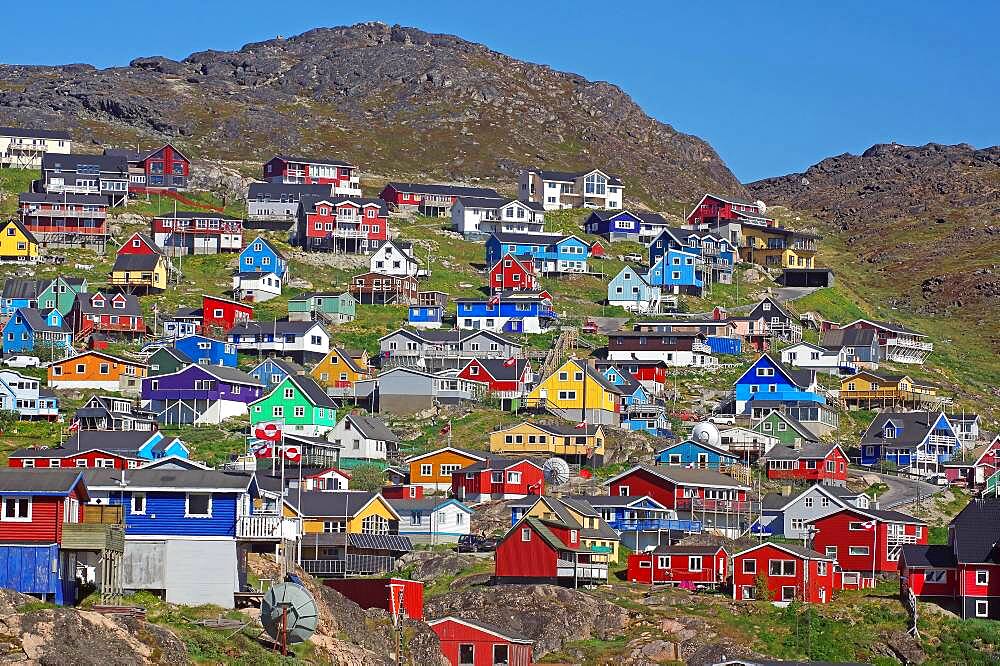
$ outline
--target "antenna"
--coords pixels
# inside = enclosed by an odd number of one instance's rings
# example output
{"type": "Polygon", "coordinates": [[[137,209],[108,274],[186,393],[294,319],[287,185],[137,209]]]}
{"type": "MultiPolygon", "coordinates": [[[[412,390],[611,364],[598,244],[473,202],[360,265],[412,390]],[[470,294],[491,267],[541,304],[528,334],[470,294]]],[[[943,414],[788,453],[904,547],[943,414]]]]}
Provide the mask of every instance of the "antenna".
{"type": "Polygon", "coordinates": [[[721,440],[721,436],[717,426],[713,423],[707,421],[698,423],[692,428],[691,439],[701,444],[715,447],[719,446],[721,440]]]}
{"type": "Polygon", "coordinates": [[[570,468],[568,463],[563,458],[553,457],[546,460],[543,466],[543,473],[546,483],[553,487],[562,485],[568,482],[570,477],[570,468]]]}
{"type": "Polygon", "coordinates": [[[309,592],[303,585],[293,582],[284,582],[269,588],[261,603],[261,622],[264,630],[280,648],[283,655],[287,652],[288,645],[304,642],[312,636],[318,624],[318,611],[315,601],[309,592]]]}

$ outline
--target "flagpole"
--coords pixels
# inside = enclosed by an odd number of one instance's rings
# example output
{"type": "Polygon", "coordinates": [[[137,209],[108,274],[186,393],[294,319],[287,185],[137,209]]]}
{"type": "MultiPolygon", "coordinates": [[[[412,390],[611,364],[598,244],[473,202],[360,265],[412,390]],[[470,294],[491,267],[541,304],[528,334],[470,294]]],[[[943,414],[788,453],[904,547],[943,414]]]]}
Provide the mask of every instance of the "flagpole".
{"type": "Polygon", "coordinates": [[[872,584],[872,589],[875,589],[875,581],[877,557],[877,539],[878,523],[876,519],[873,526],[873,543],[872,584]]]}

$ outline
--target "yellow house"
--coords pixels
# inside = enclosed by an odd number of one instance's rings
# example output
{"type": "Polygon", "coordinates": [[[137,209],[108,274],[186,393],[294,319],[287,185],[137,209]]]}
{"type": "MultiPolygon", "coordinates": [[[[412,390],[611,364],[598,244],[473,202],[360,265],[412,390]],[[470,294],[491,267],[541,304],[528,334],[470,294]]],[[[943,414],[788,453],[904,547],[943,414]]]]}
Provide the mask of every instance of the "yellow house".
{"type": "Polygon", "coordinates": [[[29,230],[22,225],[20,221],[12,218],[5,221],[0,228],[0,259],[32,260],[38,257],[38,242],[29,230]]]}
{"type": "Polygon", "coordinates": [[[168,259],[162,254],[134,254],[128,253],[118,255],[112,270],[109,282],[113,286],[146,290],[162,291],[166,289],[168,278],[168,259]]]}
{"type": "Polygon", "coordinates": [[[910,406],[917,408],[936,403],[937,387],[920,384],[907,375],[865,370],[852,376],[842,379],[839,397],[849,407],[910,406]]]}
{"type": "Polygon", "coordinates": [[[353,351],[342,348],[334,348],[309,372],[314,380],[325,388],[350,388],[357,381],[368,378],[371,373],[368,363],[367,353],[360,351],[353,351]]]}
{"type": "Polygon", "coordinates": [[[588,548],[607,551],[612,562],[617,561],[620,538],[618,534],[601,516],[599,511],[582,499],[567,498],[562,499],[551,496],[540,496],[523,515],[549,521],[558,521],[564,523],[570,529],[578,529],[581,545],[588,548]]]}
{"type": "Polygon", "coordinates": [[[559,456],[570,462],[582,464],[592,463],[602,465],[605,453],[605,434],[603,426],[599,424],[588,424],[584,427],[577,427],[573,424],[537,423],[525,421],[512,426],[491,432],[489,436],[489,449],[491,453],[516,456],[537,456],[542,457],[559,456]]]}
{"type": "Polygon", "coordinates": [[[812,234],[797,232],[781,227],[767,227],[747,224],[742,227],[743,244],[742,253],[743,260],[769,267],[794,268],[814,268],[818,237],[812,234]]]}
{"type": "Polygon", "coordinates": [[[619,425],[621,418],[622,391],[584,360],[570,359],[539,383],[524,401],[528,408],[546,409],[568,420],[597,424],[619,425]]]}
{"type": "Polygon", "coordinates": [[[346,523],[346,532],[356,534],[397,534],[400,517],[385,498],[378,494],[366,492],[354,491],[326,492],[313,490],[301,492],[301,516],[298,507],[298,493],[290,490],[284,501],[283,514],[289,518],[303,518],[303,531],[306,535],[311,534],[344,532],[346,523]]]}

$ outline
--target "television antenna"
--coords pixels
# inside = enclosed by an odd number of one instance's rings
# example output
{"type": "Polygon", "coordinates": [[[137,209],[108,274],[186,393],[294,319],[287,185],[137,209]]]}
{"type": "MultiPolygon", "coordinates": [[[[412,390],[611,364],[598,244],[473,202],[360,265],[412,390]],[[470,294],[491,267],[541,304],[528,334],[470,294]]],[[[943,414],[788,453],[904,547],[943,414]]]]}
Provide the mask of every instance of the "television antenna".
{"type": "Polygon", "coordinates": [[[286,654],[289,645],[303,642],[309,639],[316,630],[318,621],[318,611],[314,598],[303,585],[293,582],[285,582],[270,587],[261,602],[261,622],[264,630],[280,649],[282,655],[286,654]]]}

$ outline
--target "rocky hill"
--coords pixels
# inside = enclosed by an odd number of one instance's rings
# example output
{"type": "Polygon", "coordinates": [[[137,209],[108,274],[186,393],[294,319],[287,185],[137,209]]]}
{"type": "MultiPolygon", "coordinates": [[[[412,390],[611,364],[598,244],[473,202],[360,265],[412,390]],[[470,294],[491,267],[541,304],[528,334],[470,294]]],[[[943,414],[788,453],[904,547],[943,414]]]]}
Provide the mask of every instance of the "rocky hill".
{"type": "Polygon", "coordinates": [[[890,305],[927,314],[947,314],[976,319],[1000,306],[1000,145],[979,150],[967,144],[953,145],[928,144],[920,147],[879,143],[859,155],[845,154],[825,159],[803,172],[749,183],[747,188],[753,197],[815,215],[850,251],[854,262],[896,294],[890,305]]]}
{"type": "Polygon", "coordinates": [[[563,169],[596,165],[626,177],[631,195],[649,200],[693,200],[707,189],[743,195],[743,188],[709,144],[649,117],[617,86],[515,59],[454,36],[377,23],[315,29],[297,36],[250,44],[235,52],[202,51],[179,62],[158,56],[136,58],[129,66],[99,70],[84,64],[49,67],[0,65],[0,124],[68,126],[77,137],[105,144],[146,145],[169,140],[203,158],[260,160],[277,152],[337,156],[356,161],[368,173],[463,180],[496,179],[509,186],[518,167],[529,166],[563,169]]]}

